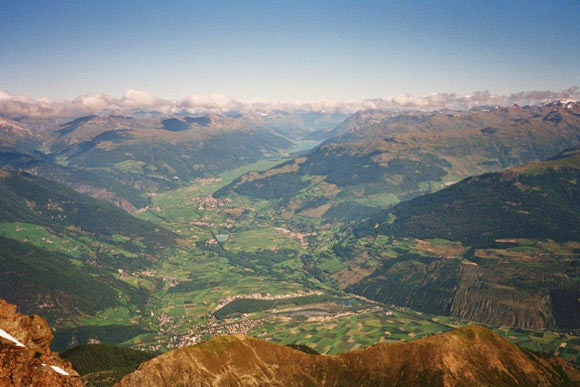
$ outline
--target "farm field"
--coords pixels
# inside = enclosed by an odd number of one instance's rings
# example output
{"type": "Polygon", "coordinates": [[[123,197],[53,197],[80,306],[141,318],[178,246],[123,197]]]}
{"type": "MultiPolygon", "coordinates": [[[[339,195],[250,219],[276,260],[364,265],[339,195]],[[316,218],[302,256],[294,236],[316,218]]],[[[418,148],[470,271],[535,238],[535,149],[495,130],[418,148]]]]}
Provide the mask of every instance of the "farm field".
{"type": "Polygon", "coordinates": [[[337,354],[367,347],[379,343],[410,340],[453,329],[446,325],[426,319],[410,311],[401,311],[373,308],[359,313],[335,319],[330,321],[310,322],[303,321],[283,322],[276,322],[250,331],[251,335],[285,345],[292,344],[304,344],[321,353],[328,354],[337,354]]]}
{"type": "MultiPolygon", "coordinates": [[[[211,194],[249,170],[264,170],[280,161],[269,160],[225,173],[214,179],[200,180],[198,184],[154,196],[151,208],[138,216],[164,226],[182,237],[183,244],[171,252],[149,273],[140,273],[137,277],[150,276],[149,281],[159,281],[147,306],[149,311],[138,319],[138,325],[149,331],[125,343],[138,348],[162,350],[195,343],[217,334],[243,333],[285,344],[304,344],[322,353],[334,354],[389,341],[412,340],[470,323],[456,318],[419,313],[407,308],[399,308],[355,299],[339,289],[346,267],[331,247],[332,235],[340,230],[318,227],[311,219],[285,220],[269,201],[233,195],[225,199],[214,199],[211,194]],[[239,309],[240,297],[298,295],[314,290],[335,301],[290,306],[270,301],[254,301],[249,310],[239,309]],[[227,299],[234,300],[229,306],[235,312],[220,314],[220,307],[227,299]],[[336,299],[356,300],[348,308],[336,299]]],[[[425,240],[406,239],[394,241],[380,235],[375,239],[360,239],[356,248],[370,252],[363,266],[371,269],[382,261],[404,253],[420,256],[461,257],[467,250],[459,243],[441,239],[425,240]]],[[[559,354],[576,363],[576,335],[550,332],[492,328],[515,343],[530,349],[559,354]]],[[[563,248],[544,242],[542,249],[567,251],[569,247],[563,248]]],[[[510,254],[522,254],[521,248],[512,244],[506,251],[510,254]]],[[[533,242],[521,240],[517,245],[528,246],[533,242]]],[[[349,261],[350,270],[357,270],[349,261]]],[[[474,255],[479,256],[484,252],[476,251],[474,255]]]]}
{"type": "MultiPolygon", "coordinates": [[[[360,238],[350,245],[348,231],[338,225],[325,224],[318,219],[298,215],[288,218],[277,207],[274,201],[233,194],[223,198],[214,198],[212,194],[249,171],[267,170],[285,160],[263,161],[224,173],[214,178],[200,179],[190,186],[160,193],[151,197],[152,205],[137,215],[179,235],[178,243],[165,251],[147,266],[130,266],[111,275],[127,285],[139,296],[131,299],[120,293],[120,305],[104,309],[90,317],[81,317],[71,325],[56,331],[57,341],[62,348],[89,338],[146,350],[163,351],[200,342],[217,335],[242,333],[284,344],[304,344],[321,353],[332,354],[363,348],[382,342],[412,340],[468,324],[467,320],[425,313],[368,300],[349,293],[347,287],[363,275],[371,273],[388,260],[404,256],[420,268],[431,259],[460,260],[465,266],[499,259],[509,262],[510,267],[532,267],[539,270],[556,262],[547,262],[546,256],[568,259],[579,248],[578,244],[526,239],[499,241],[495,249],[473,249],[470,259],[465,258],[468,249],[460,243],[443,239],[392,238],[384,235],[360,238]]],[[[0,235],[30,243],[48,250],[63,252],[74,259],[87,254],[133,259],[134,254],[115,245],[83,235],[73,238],[45,227],[23,223],[2,223],[0,235]]],[[[558,332],[508,329],[489,326],[511,341],[529,349],[557,354],[579,365],[580,338],[576,331],[558,332]]],[[[126,242],[126,237],[118,235],[112,239],[126,242]]]]}
{"type": "MultiPolygon", "coordinates": [[[[153,256],[144,255],[133,248],[144,243],[124,235],[114,234],[106,238],[71,227],[60,229],[20,222],[0,223],[0,235],[60,254],[73,265],[81,267],[85,256],[94,258],[95,275],[107,282],[117,281],[118,303],[89,315],[82,315],[57,329],[55,344],[60,350],[90,339],[154,351],[164,351],[201,342],[217,335],[242,333],[284,344],[306,345],[321,353],[333,354],[364,348],[378,343],[416,339],[468,324],[467,320],[416,311],[370,300],[351,294],[350,286],[394,259],[407,262],[420,270],[435,259],[474,267],[500,261],[504,263],[505,273],[523,270],[536,270],[539,274],[573,258],[580,247],[579,242],[558,242],[526,238],[498,240],[494,247],[471,249],[460,242],[439,238],[424,239],[377,234],[352,239],[347,223],[328,223],[316,215],[321,206],[290,215],[279,204],[283,199],[264,199],[232,193],[226,196],[214,197],[214,193],[251,171],[265,171],[287,160],[273,158],[225,172],[212,178],[198,179],[192,185],[151,195],[151,205],[136,215],[178,235],[177,243],[153,256]],[[108,272],[105,266],[113,263],[123,268],[108,272]]],[[[577,331],[556,332],[541,330],[510,329],[488,326],[524,348],[558,355],[580,365],[580,336],[577,331]]],[[[297,199],[332,194],[334,188],[327,184],[312,184],[297,199]]],[[[377,194],[366,205],[390,205],[393,199],[389,195],[377,194]]],[[[579,281],[578,277],[570,271],[570,280],[579,281]]]]}

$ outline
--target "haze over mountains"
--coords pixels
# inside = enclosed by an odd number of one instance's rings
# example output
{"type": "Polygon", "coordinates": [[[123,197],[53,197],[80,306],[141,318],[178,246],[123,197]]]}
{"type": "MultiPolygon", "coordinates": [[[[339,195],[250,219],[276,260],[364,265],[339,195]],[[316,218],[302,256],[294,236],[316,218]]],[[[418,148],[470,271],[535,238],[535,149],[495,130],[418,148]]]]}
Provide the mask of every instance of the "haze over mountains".
{"type": "Polygon", "coordinates": [[[352,114],[358,111],[377,109],[390,111],[413,110],[429,111],[439,109],[466,109],[482,106],[534,105],[557,100],[575,100],[580,97],[579,86],[573,86],[565,90],[555,91],[533,91],[513,93],[509,95],[494,94],[487,91],[478,91],[470,95],[460,96],[453,93],[435,93],[417,96],[405,94],[388,97],[337,102],[327,101],[300,102],[260,101],[247,101],[237,100],[218,93],[213,93],[207,96],[191,94],[180,100],[170,100],[158,97],[145,91],[131,89],[126,91],[123,97],[117,98],[101,93],[91,93],[75,98],[70,101],[55,101],[48,98],[30,98],[26,96],[13,94],[8,91],[0,91],[0,113],[8,116],[41,117],[71,117],[99,113],[129,113],[176,114],[183,113],[195,114],[211,112],[224,113],[229,112],[267,114],[273,111],[293,112],[293,111],[352,114]]]}
{"type": "Polygon", "coordinates": [[[276,156],[294,146],[292,140],[305,137],[313,130],[334,126],[344,118],[343,114],[303,113],[273,112],[266,117],[253,114],[249,116],[230,114],[207,114],[199,116],[134,117],[121,115],[85,116],[61,123],[36,133],[26,126],[27,119],[19,117],[20,122],[3,118],[2,131],[4,138],[0,162],[3,166],[27,171],[69,185],[78,190],[98,198],[108,200],[128,210],[135,210],[146,206],[150,201],[144,193],[180,187],[196,178],[204,177],[270,157],[276,156]]]}

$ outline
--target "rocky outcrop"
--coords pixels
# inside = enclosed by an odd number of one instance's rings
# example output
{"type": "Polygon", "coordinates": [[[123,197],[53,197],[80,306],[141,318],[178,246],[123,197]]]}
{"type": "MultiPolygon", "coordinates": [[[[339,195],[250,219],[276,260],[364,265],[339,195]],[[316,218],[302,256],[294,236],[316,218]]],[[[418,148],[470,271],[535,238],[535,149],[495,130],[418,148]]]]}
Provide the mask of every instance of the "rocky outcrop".
{"type": "Polygon", "coordinates": [[[134,372],[124,377],[118,385],[122,387],[139,386],[292,386],[297,385],[320,386],[419,386],[423,385],[436,386],[535,386],[580,385],[580,372],[561,358],[543,356],[521,349],[485,328],[477,326],[468,326],[450,332],[411,342],[376,345],[366,349],[333,356],[307,354],[290,348],[240,335],[218,337],[198,345],[172,351],[144,363],[134,372]]]}
{"type": "Polygon", "coordinates": [[[16,312],[16,307],[0,299],[0,386],[79,386],[83,385],[77,372],[73,370],[69,362],[62,359],[55,353],[51,352],[49,348],[53,335],[46,321],[37,315],[26,316],[16,312]]]}

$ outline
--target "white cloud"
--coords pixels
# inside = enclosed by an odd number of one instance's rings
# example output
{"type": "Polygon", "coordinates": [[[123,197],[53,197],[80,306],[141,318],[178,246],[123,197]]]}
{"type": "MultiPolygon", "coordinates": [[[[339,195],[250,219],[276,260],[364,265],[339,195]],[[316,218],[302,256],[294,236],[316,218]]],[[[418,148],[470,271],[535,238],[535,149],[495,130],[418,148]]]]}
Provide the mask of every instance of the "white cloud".
{"type": "Polygon", "coordinates": [[[207,95],[191,94],[181,100],[175,101],[163,99],[144,91],[130,89],[120,98],[115,98],[102,93],[90,93],[76,98],[71,101],[53,101],[47,98],[38,98],[34,99],[0,90],[0,114],[15,116],[21,115],[38,117],[47,116],[74,116],[111,111],[120,111],[128,113],[138,110],[160,111],[166,113],[187,111],[193,114],[211,111],[222,112],[236,110],[244,112],[254,111],[264,113],[274,110],[299,110],[329,113],[337,112],[352,113],[361,110],[375,109],[395,111],[402,110],[432,110],[445,108],[458,109],[468,109],[475,106],[488,105],[499,105],[506,106],[516,103],[521,105],[542,103],[560,99],[580,99],[580,88],[575,86],[561,91],[532,91],[515,93],[510,95],[498,95],[485,91],[479,91],[467,96],[460,96],[448,93],[438,93],[416,96],[406,94],[374,99],[338,101],[292,102],[268,101],[264,100],[240,101],[218,93],[207,95]]]}
{"type": "Polygon", "coordinates": [[[23,96],[14,95],[4,91],[0,91],[0,113],[12,115],[28,115],[33,116],[50,115],[54,115],[56,112],[53,102],[46,98],[31,99],[27,97],[23,96]]]}
{"type": "Polygon", "coordinates": [[[213,93],[207,96],[191,94],[178,103],[178,106],[182,108],[194,111],[203,110],[224,110],[224,111],[237,109],[243,107],[243,104],[231,98],[219,93],[213,93]]]}
{"type": "Polygon", "coordinates": [[[143,91],[139,90],[129,89],[121,100],[121,106],[129,108],[137,108],[139,109],[160,107],[168,105],[167,102],[157,97],[150,93],[143,91]]]}
{"type": "Polygon", "coordinates": [[[72,101],[72,105],[78,105],[80,111],[84,109],[96,112],[104,110],[108,108],[114,104],[112,98],[102,93],[92,93],[82,96],[78,97],[72,101]]]}

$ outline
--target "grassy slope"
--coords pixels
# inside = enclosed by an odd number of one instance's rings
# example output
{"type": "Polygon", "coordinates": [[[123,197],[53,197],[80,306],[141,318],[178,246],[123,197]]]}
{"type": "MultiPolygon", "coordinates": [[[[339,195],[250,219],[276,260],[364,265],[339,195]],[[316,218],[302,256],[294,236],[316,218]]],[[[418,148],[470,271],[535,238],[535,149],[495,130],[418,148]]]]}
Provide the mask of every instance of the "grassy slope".
{"type": "MultiPolygon", "coordinates": [[[[152,224],[136,218],[109,203],[80,194],[68,187],[31,175],[3,171],[0,180],[0,222],[23,222],[53,227],[63,231],[75,229],[79,232],[85,232],[105,240],[111,241],[114,234],[123,235],[141,241],[151,251],[171,242],[173,236],[164,229],[156,227],[152,224]]],[[[135,246],[127,243],[127,249],[138,250],[135,246]]]]}
{"type": "Polygon", "coordinates": [[[408,343],[385,344],[332,357],[306,354],[289,348],[242,336],[228,336],[213,339],[197,346],[177,350],[158,357],[142,365],[138,370],[121,380],[120,386],[135,386],[147,383],[161,386],[203,384],[213,384],[217,382],[232,384],[244,383],[290,385],[328,385],[337,386],[358,384],[367,385],[473,385],[506,386],[516,384],[526,385],[580,383],[580,372],[560,359],[539,357],[533,353],[525,352],[484,328],[475,326],[468,326],[454,331],[408,343]]]}
{"type": "Polygon", "coordinates": [[[3,237],[2,262],[5,279],[1,282],[2,296],[22,306],[25,311],[42,315],[51,321],[56,328],[82,325],[82,320],[106,310],[131,309],[125,316],[128,321],[132,313],[145,305],[147,294],[154,286],[155,281],[131,281],[118,273],[144,269],[152,264],[165,249],[175,244],[175,235],[159,226],[136,218],[109,203],[80,194],[70,188],[38,177],[2,170],[0,180],[0,233],[3,237]]]}

